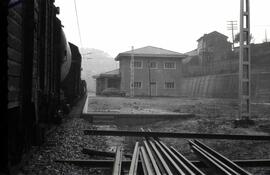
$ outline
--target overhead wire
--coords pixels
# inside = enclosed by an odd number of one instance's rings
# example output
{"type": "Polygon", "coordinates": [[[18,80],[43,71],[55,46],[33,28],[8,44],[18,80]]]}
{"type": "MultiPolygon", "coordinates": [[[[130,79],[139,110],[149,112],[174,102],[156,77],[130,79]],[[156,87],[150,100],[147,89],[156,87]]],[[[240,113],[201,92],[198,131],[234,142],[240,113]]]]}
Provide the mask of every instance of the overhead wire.
{"type": "MultiPolygon", "coordinates": [[[[77,9],[76,0],[74,0],[74,5],[76,17],[78,31],[80,42],[80,47],[82,50],[83,47],[81,33],[79,22],[78,14],[77,9]]],[[[82,53],[82,57],[83,59],[83,55],[82,53]]]]}

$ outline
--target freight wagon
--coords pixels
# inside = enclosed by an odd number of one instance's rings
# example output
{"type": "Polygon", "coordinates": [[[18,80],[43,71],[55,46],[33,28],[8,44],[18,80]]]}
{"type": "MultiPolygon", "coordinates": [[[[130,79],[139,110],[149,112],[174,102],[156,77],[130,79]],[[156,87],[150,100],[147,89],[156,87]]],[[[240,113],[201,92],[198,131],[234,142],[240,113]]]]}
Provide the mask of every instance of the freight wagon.
{"type": "Polygon", "coordinates": [[[59,8],[54,6],[54,0],[9,0],[5,1],[1,1],[1,26],[5,26],[1,36],[1,51],[5,56],[1,58],[1,107],[1,113],[6,114],[1,123],[1,129],[8,131],[8,143],[2,153],[8,154],[7,159],[8,164],[3,167],[0,172],[8,172],[11,167],[21,161],[22,155],[28,151],[32,145],[38,145],[43,142],[45,134],[50,128],[61,120],[63,108],[66,105],[64,99],[70,104],[86,92],[85,82],[81,80],[80,76],[81,66],[81,56],[78,49],[75,45],[68,43],[62,28],[61,22],[56,16],[59,12],[59,8]],[[65,82],[69,82],[69,86],[65,86],[65,82]]]}

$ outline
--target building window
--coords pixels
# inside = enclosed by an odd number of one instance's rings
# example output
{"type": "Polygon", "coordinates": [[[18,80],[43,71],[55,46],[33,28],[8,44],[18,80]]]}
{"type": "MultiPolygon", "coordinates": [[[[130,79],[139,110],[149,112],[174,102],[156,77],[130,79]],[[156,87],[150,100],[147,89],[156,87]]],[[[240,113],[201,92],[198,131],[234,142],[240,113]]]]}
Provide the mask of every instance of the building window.
{"type": "Polygon", "coordinates": [[[134,61],[134,68],[142,68],[142,61],[134,61]]]}
{"type": "Polygon", "coordinates": [[[151,69],[153,69],[157,68],[157,63],[155,62],[150,62],[150,65],[149,65],[151,69]]]}
{"type": "Polygon", "coordinates": [[[175,62],[165,62],[164,64],[164,68],[167,69],[175,69],[175,62]]]}
{"type": "Polygon", "coordinates": [[[134,88],[142,88],[142,82],[134,82],[134,88]]]}
{"type": "Polygon", "coordinates": [[[175,86],[174,82],[165,82],[165,88],[168,89],[174,89],[175,87],[175,86]]]}

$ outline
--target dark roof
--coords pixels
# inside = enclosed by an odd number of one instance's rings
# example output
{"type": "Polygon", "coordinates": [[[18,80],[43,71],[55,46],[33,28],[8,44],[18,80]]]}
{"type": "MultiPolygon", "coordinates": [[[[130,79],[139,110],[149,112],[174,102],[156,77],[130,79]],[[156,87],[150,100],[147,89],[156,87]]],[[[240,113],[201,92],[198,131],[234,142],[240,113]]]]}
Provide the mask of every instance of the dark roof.
{"type": "Polygon", "coordinates": [[[193,57],[198,55],[197,50],[198,49],[195,49],[191,51],[184,53],[188,56],[184,59],[183,60],[184,65],[185,64],[189,62],[193,59],[193,57]]]}
{"type": "Polygon", "coordinates": [[[216,31],[213,31],[213,32],[206,34],[205,34],[196,41],[200,41],[202,39],[212,35],[218,35],[227,39],[228,37],[225,35],[216,31]]]}
{"type": "Polygon", "coordinates": [[[193,56],[198,55],[197,53],[197,49],[195,49],[191,51],[185,53],[185,55],[189,56],[193,56]]]}
{"type": "Polygon", "coordinates": [[[113,70],[103,73],[91,76],[96,79],[96,78],[105,77],[116,77],[120,76],[120,74],[119,69],[114,69],[116,70],[113,70]]]}
{"type": "MultiPolygon", "coordinates": [[[[174,58],[182,58],[186,57],[186,55],[176,52],[160,48],[151,46],[148,46],[140,48],[133,50],[134,57],[135,56],[150,57],[164,57],[169,58],[167,57],[174,58]]],[[[118,54],[118,55],[115,59],[115,60],[119,60],[121,56],[131,56],[132,54],[132,50],[124,52],[118,54]]]]}

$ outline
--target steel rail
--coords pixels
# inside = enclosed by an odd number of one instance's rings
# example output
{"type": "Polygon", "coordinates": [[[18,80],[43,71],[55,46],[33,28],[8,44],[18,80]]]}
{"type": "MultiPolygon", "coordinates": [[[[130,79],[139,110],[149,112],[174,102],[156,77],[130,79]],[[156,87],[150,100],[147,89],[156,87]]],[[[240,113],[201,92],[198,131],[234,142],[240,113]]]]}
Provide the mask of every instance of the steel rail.
{"type": "MultiPolygon", "coordinates": [[[[109,160],[107,159],[105,160],[89,159],[84,160],[80,159],[64,159],[62,160],[58,159],[60,160],[55,160],[55,162],[60,163],[69,163],[74,164],[80,166],[88,166],[94,168],[108,168],[113,167],[114,161],[113,159],[109,160]]],[[[270,167],[270,159],[256,159],[254,160],[232,160],[233,162],[239,166],[244,167],[270,167]]],[[[199,168],[206,168],[205,164],[203,162],[199,161],[191,161],[192,164],[199,168]]],[[[122,160],[122,166],[126,168],[129,168],[131,163],[131,161],[129,160],[122,160]]],[[[141,162],[142,161],[138,161],[139,165],[141,162]]]]}
{"type": "Polygon", "coordinates": [[[147,142],[152,153],[155,160],[157,164],[161,174],[164,175],[162,174],[167,174],[165,169],[164,168],[163,164],[162,163],[158,157],[152,146],[149,141],[148,139],[147,142]]]}
{"type": "MultiPolygon", "coordinates": [[[[81,152],[85,154],[87,154],[93,156],[98,156],[111,157],[115,157],[115,152],[101,151],[96,150],[88,148],[83,148],[81,152]]],[[[133,156],[129,154],[124,154],[123,156],[130,158],[133,156]]]]}
{"type": "Polygon", "coordinates": [[[179,157],[175,155],[167,146],[168,145],[166,145],[161,141],[159,141],[159,142],[167,152],[174,160],[181,168],[186,174],[191,175],[195,175],[195,173],[182,161],[178,158],[179,157]]]}
{"type": "MultiPolygon", "coordinates": [[[[159,168],[158,163],[155,158],[150,149],[147,142],[146,142],[148,139],[148,137],[144,137],[146,141],[143,141],[143,142],[145,146],[146,152],[147,152],[150,159],[150,163],[151,162],[153,167],[156,174],[161,174],[161,171],[160,173],[158,166],[159,168]]],[[[144,132],[145,132],[144,128],[141,128],[141,131],[144,132]]]]}
{"type": "MultiPolygon", "coordinates": [[[[158,141],[164,145],[164,148],[167,149],[170,154],[174,156],[175,160],[181,165],[183,166],[182,168],[186,169],[187,173],[195,174],[194,173],[197,175],[203,175],[205,174],[201,172],[198,168],[188,161],[185,157],[172,147],[171,148],[170,150],[164,143],[160,141],[158,137],[155,137],[157,138],[153,138],[158,141]]],[[[152,132],[152,130],[150,129],[147,130],[150,132],[152,132]]]]}
{"type": "Polygon", "coordinates": [[[252,174],[248,172],[227,158],[216,151],[212,149],[206,145],[201,142],[197,140],[194,140],[195,145],[196,144],[206,151],[211,154],[219,160],[223,162],[225,164],[231,168],[235,171],[242,175],[250,175],[252,174]]]}
{"type": "Polygon", "coordinates": [[[180,159],[194,172],[195,172],[196,175],[205,175],[201,170],[197,168],[194,164],[185,157],[173,147],[171,145],[170,148],[172,151],[173,152],[177,155],[179,159],[180,159]]]}
{"type": "Polygon", "coordinates": [[[239,173],[223,162],[221,161],[216,157],[208,152],[198,145],[192,141],[188,141],[191,142],[189,143],[196,147],[211,159],[221,166],[225,169],[231,174],[235,175],[239,175],[239,173]]]}
{"type": "MultiPolygon", "coordinates": [[[[152,138],[146,137],[145,138],[146,142],[150,151],[148,152],[152,152],[149,154],[152,154],[155,162],[156,162],[157,165],[159,169],[161,174],[167,174],[167,173],[162,162],[158,156],[156,151],[154,149],[151,143],[149,142],[151,142],[150,139],[152,138]]],[[[141,128],[141,131],[144,132],[145,132],[144,128],[141,128]]],[[[151,132],[151,130],[147,129],[146,132],[151,132]]]]}
{"type": "MultiPolygon", "coordinates": [[[[150,143],[151,141],[152,148],[156,148],[156,149],[152,151],[155,152],[160,155],[158,159],[158,155],[156,158],[158,163],[159,161],[159,167],[162,171],[162,174],[170,174],[172,173],[168,165],[161,154],[162,153],[159,153],[158,149],[155,144],[154,142],[157,141],[159,141],[159,138],[157,137],[145,137],[145,139],[150,143]]],[[[164,154],[163,150],[160,149],[161,152],[163,152],[163,155],[168,159],[166,160],[170,162],[170,159],[172,158],[166,157],[166,151],[164,154]]],[[[141,131],[145,132],[145,131],[149,132],[153,132],[149,128],[145,130],[142,128],[141,127],[141,131]]],[[[171,168],[173,168],[175,166],[171,161],[171,168]]],[[[178,170],[179,172],[178,168],[180,167],[175,167],[177,172],[178,170]]],[[[180,174],[182,173],[180,168],[180,174]]]]}
{"type": "Polygon", "coordinates": [[[133,154],[131,163],[129,171],[129,175],[136,175],[137,173],[138,162],[139,156],[139,142],[136,142],[133,154]]]}
{"type": "Polygon", "coordinates": [[[158,158],[155,158],[159,160],[161,165],[159,165],[159,166],[161,170],[163,175],[164,174],[173,175],[168,165],[164,159],[154,143],[150,140],[147,141],[150,143],[150,144],[152,148],[154,153],[155,153],[157,157],[158,158]]]}
{"type": "Polygon", "coordinates": [[[148,171],[147,170],[145,161],[142,154],[141,147],[139,147],[139,159],[141,160],[141,164],[143,172],[144,175],[148,175],[148,171]]]}
{"type": "Polygon", "coordinates": [[[232,174],[222,167],[222,166],[212,159],[207,155],[203,152],[197,147],[195,145],[191,145],[192,150],[193,150],[198,157],[207,165],[210,169],[215,170],[215,173],[226,175],[232,175],[232,174]]]}
{"type": "Polygon", "coordinates": [[[114,163],[113,170],[112,174],[115,175],[121,175],[121,171],[122,157],[122,149],[121,147],[117,147],[116,153],[115,155],[115,159],[114,163]]]}
{"type": "Polygon", "coordinates": [[[194,117],[195,115],[196,114],[186,113],[168,113],[164,114],[162,113],[158,114],[146,113],[125,113],[107,112],[91,112],[89,113],[85,113],[84,115],[89,117],[96,116],[111,116],[121,118],[121,117],[125,118],[138,117],[136,118],[143,117],[160,117],[169,118],[182,119],[186,117],[194,117]]]}
{"type": "MultiPolygon", "coordinates": [[[[153,139],[158,141],[160,139],[157,137],[152,137],[153,139]]],[[[152,132],[152,131],[149,127],[147,130],[148,132],[152,132]]]]}
{"type": "Polygon", "coordinates": [[[183,172],[183,171],[177,164],[169,155],[160,144],[159,142],[155,140],[156,141],[154,141],[157,146],[158,146],[162,153],[164,155],[168,162],[170,162],[171,166],[174,167],[175,170],[177,174],[184,175],[186,174],[183,172]]]}
{"type": "Polygon", "coordinates": [[[270,141],[270,136],[268,135],[239,135],[219,134],[209,134],[189,133],[181,133],[161,132],[147,132],[133,131],[121,130],[123,131],[107,130],[84,130],[84,134],[87,135],[94,135],[113,136],[122,136],[141,137],[151,137],[156,138],[156,137],[160,138],[164,137],[171,138],[180,138],[207,139],[218,139],[237,140],[251,140],[256,141],[254,140],[260,141],[258,140],[265,141],[270,141]]]}
{"type": "Polygon", "coordinates": [[[144,145],[145,145],[146,151],[149,157],[152,164],[153,168],[155,172],[155,174],[160,175],[161,175],[161,173],[158,166],[153,154],[152,153],[148,144],[147,141],[143,141],[144,145]]]}
{"type": "Polygon", "coordinates": [[[142,160],[144,174],[150,175],[154,175],[155,174],[152,166],[148,156],[144,147],[142,146],[140,147],[141,153],[141,162],[142,160]]]}

